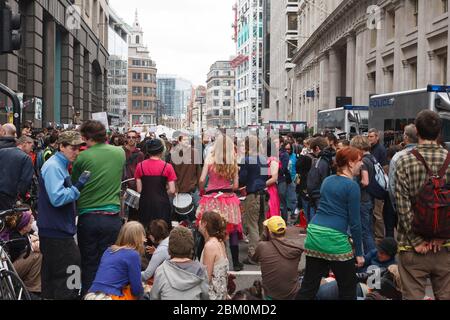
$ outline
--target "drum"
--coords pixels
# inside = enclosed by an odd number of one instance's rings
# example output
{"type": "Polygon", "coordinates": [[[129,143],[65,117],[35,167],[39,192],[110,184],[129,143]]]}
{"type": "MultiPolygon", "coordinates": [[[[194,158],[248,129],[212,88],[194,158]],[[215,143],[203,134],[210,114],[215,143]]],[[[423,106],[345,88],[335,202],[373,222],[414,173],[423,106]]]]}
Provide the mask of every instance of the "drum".
{"type": "Polygon", "coordinates": [[[175,213],[179,214],[177,215],[185,216],[189,214],[194,210],[194,206],[193,199],[191,195],[187,193],[179,193],[181,194],[177,194],[173,200],[173,204],[175,213]]]}
{"type": "Polygon", "coordinates": [[[129,207],[133,208],[137,210],[139,209],[140,194],[137,192],[131,189],[127,189],[125,195],[124,203],[129,207]]]}

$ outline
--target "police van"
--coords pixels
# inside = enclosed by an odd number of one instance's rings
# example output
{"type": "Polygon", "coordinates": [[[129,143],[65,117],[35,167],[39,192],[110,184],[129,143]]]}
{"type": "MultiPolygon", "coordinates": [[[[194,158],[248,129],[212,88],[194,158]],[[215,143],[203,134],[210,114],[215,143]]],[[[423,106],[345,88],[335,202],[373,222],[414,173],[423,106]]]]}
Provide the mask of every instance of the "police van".
{"type": "Polygon", "coordinates": [[[443,128],[442,137],[443,141],[450,145],[450,86],[429,85],[427,88],[379,95],[375,95],[370,98],[369,111],[369,127],[378,129],[381,133],[381,137],[386,147],[398,144],[403,141],[403,135],[405,126],[414,122],[417,115],[421,110],[428,109],[437,112],[443,121],[443,128]]]}
{"type": "Polygon", "coordinates": [[[360,106],[346,105],[344,107],[319,111],[318,116],[317,131],[318,133],[331,132],[338,134],[340,136],[344,135],[348,139],[352,139],[354,136],[367,134],[368,130],[368,126],[369,110],[368,106],[360,106]]]}

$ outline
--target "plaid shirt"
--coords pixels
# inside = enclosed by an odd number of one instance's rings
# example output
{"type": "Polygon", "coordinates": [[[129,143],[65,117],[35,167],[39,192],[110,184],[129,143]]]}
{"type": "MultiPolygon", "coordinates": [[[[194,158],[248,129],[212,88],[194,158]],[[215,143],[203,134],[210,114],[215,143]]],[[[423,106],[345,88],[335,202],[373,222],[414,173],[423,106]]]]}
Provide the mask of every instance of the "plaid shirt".
{"type": "MultiPolygon", "coordinates": [[[[399,158],[395,174],[395,197],[397,205],[398,219],[398,244],[400,248],[406,248],[412,250],[411,246],[416,246],[422,243],[425,239],[413,233],[412,229],[413,215],[414,215],[412,206],[411,199],[418,195],[420,190],[424,184],[427,177],[426,168],[411,153],[407,153],[399,158]]],[[[442,168],[448,152],[443,148],[437,145],[418,145],[417,149],[433,172],[437,172],[442,168]]],[[[450,166],[447,170],[447,183],[450,183],[450,166]]],[[[450,245],[450,239],[446,244],[450,245]]]]}

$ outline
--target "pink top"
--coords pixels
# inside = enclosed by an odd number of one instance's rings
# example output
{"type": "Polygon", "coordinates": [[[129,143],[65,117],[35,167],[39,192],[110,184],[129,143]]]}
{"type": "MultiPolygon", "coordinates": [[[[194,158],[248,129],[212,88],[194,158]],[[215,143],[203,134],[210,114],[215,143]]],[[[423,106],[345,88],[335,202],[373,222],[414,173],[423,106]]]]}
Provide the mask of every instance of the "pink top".
{"type": "Polygon", "coordinates": [[[162,177],[163,176],[166,177],[168,182],[174,181],[178,180],[176,174],[172,165],[168,163],[164,169],[165,163],[164,161],[160,160],[148,159],[137,165],[135,173],[135,178],[140,179],[144,176],[160,176],[162,172],[162,177]]]}
{"type": "Polygon", "coordinates": [[[232,189],[233,185],[233,182],[223,177],[218,175],[214,170],[214,169],[213,165],[210,165],[208,171],[208,185],[206,191],[208,192],[214,190],[232,189]]]}

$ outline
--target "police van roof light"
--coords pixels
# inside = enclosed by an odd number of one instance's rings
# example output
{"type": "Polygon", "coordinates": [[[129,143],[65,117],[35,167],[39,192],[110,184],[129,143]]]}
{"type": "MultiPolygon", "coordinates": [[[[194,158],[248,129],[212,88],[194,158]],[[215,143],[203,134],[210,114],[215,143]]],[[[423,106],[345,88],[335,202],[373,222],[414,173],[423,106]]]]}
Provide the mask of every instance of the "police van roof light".
{"type": "Polygon", "coordinates": [[[438,85],[428,85],[427,90],[429,92],[450,92],[450,86],[438,85]]]}

